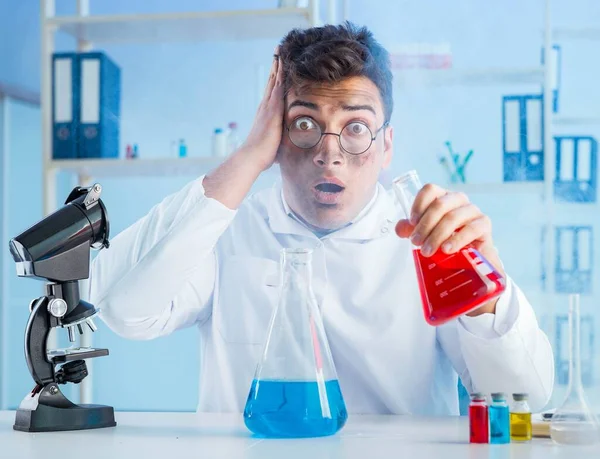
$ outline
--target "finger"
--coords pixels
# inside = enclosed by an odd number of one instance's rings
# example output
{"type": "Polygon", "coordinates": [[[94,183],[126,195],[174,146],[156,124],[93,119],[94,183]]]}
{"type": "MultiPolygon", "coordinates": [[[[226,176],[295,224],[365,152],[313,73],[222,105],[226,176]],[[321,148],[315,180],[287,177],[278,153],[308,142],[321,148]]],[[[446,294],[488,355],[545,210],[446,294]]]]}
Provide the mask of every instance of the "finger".
{"type": "Polygon", "coordinates": [[[275,83],[277,75],[278,65],[278,53],[279,47],[277,46],[274,51],[273,61],[271,66],[269,78],[266,85],[265,89],[264,98],[267,99],[269,98],[273,90],[275,83]]]}
{"type": "Polygon", "coordinates": [[[474,241],[483,240],[491,237],[492,227],[490,218],[486,215],[481,215],[481,216],[471,221],[458,231],[453,234],[442,244],[442,250],[446,253],[453,253],[468,245],[473,243],[474,241]]]}
{"type": "Polygon", "coordinates": [[[283,99],[283,65],[279,57],[277,60],[277,68],[275,82],[273,89],[272,88],[271,98],[275,97],[278,101],[283,99]]]}
{"type": "Polygon", "coordinates": [[[410,237],[410,236],[414,230],[414,226],[410,224],[409,220],[403,219],[398,221],[395,227],[395,231],[397,235],[401,238],[406,238],[410,237]]]}
{"type": "Polygon", "coordinates": [[[277,66],[276,77],[276,85],[282,86],[283,82],[283,66],[281,60],[279,56],[279,47],[277,47],[276,50],[276,62],[277,66]]]}
{"type": "Polygon", "coordinates": [[[417,194],[411,210],[410,221],[413,225],[416,225],[425,211],[434,200],[446,194],[448,191],[436,185],[430,184],[425,184],[417,194]]]}
{"type": "MultiPolygon", "coordinates": [[[[444,216],[447,213],[468,203],[468,199],[466,195],[462,193],[446,192],[447,193],[432,200],[428,206],[421,215],[416,226],[411,240],[416,245],[420,245],[428,238],[430,234],[444,216]]],[[[422,197],[420,203],[425,202],[425,199],[434,195],[434,191],[422,197]]]]}
{"type": "MultiPolygon", "coordinates": [[[[469,204],[452,210],[448,212],[442,217],[434,228],[424,241],[421,251],[424,256],[429,256],[433,254],[455,233],[459,231],[466,226],[472,221],[480,217],[482,213],[476,206],[469,204]]],[[[446,247],[444,247],[443,251],[446,251],[446,247]]],[[[462,246],[457,248],[462,248],[462,246]]]]}

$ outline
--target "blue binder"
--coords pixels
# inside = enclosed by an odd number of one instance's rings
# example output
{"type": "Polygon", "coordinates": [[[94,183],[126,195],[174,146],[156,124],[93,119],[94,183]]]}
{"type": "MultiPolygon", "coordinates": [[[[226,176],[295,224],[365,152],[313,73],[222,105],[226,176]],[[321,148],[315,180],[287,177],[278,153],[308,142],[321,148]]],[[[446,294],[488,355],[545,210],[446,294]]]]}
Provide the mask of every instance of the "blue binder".
{"type": "MultiPolygon", "coordinates": [[[[594,318],[590,315],[585,315],[580,317],[580,367],[582,383],[585,387],[590,387],[593,383],[594,351],[595,332],[594,325],[594,318]]],[[[569,381],[569,350],[568,315],[556,315],[555,338],[555,365],[557,376],[557,383],[560,385],[567,385],[569,381]]]]}
{"type": "Polygon", "coordinates": [[[503,173],[504,181],[540,181],[544,179],[544,135],[543,100],[542,95],[517,95],[503,97],[502,115],[503,125],[503,173]]]}
{"type": "Polygon", "coordinates": [[[591,294],[593,286],[593,270],[594,264],[593,259],[594,255],[593,244],[593,230],[592,226],[560,226],[555,229],[555,245],[556,249],[555,270],[555,291],[559,293],[570,293],[591,294]]]}
{"type": "Polygon", "coordinates": [[[99,52],[89,52],[79,54],[79,67],[81,83],[80,108],[79,145],[78,157],[83,158],[117,158],[119,154],[119,133],[121,80],[120,69],[106,54],[99,52]]]}
{"type": "Polygon", "coordinates": [[[52,61],[52,128],[53,132],[52,159],[72,159],[77,157],[77,153],[79,114],[79,71],[77,53],[54,53],[52,61]]]}
{"type": "Polygon", "coordinates": [[[559,202],[596,202],[597,186],[597,154],[598,146],[595,138],[588,136],[555,136],[556,152],[556,174],[554,182],[554,190],[555,196],[559,202]]]}

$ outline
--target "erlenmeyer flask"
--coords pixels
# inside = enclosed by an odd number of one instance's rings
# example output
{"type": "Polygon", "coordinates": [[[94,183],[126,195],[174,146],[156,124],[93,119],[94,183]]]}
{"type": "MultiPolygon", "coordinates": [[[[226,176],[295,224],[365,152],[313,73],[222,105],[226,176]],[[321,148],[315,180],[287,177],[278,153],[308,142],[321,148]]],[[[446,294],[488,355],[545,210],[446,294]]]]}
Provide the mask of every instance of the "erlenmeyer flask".
{"type": "MultiPolygon", "coordinates": [[[[439,250],[430,257],[424,257],[418,247],[413,247],[413,253],[425,319],[431,325],[440,325],[452,319],[469,312],[481,305],[499,296],[506,289],[506,283],[504,278],[479,251],[471,245],[467,245],[457,252],[449,255],[439,250]]],[[[408,219],[411,214],[411,210],[416,196],[422,187],[416,171],[411,171],[393,180],[393,187],[398,200],[408,219]]]]}
{"type": "Polygon", "coordinates": [[[267,437],[315,437],[335,434],[346,424],[347,412],[311,283],[312,270],[311,263],[312,251],[308,249],[284,249],[281,256],[282,286],[280,298],[271,320],[262,358],[256,370],[244,411],[245,424],[253,433],[267,437]]]}
{"type": "Polygon", "coordinates": [[[558,444],[594,444],[600,442],[600,428],[598,421],[589,408],[585,396],[581,379],[580,354],[580,321],[579,294],[571,294],[569,298],[569,380],[566,397],[561,407],[556,410],[552,416],[550,427],[550,434],[553,441],[558,444]]]}

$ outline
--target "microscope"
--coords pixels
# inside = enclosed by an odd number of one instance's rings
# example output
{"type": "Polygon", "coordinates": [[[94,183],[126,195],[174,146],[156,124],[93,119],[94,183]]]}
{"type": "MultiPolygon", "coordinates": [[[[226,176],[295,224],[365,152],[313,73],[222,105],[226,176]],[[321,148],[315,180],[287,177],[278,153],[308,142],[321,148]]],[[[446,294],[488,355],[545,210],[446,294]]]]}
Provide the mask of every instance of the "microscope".
{"type": "Polygon", "coordinates": [[[100,312],[93,305],[80,299],[79,280],[89,278],[90,249],[109,248],[109,223],[106,209],[100,197],[102,188],[99,183],[89,187],[75,187],[66,200],[65,205],[16,237],[9,241],[10,252],[16,264],[18,276],[47,280],[45,295],[31,301],[30,313],[25,332],[25,358],[29,371],[35,382],[35,387],[22,401],[16,413],[14,429],[26,432],[60,431],[89,429],[115,426],[114,411],[110,406],[86,404],[78,405],[70,401],[61,391],[59,385],[70,383],[79,384],[88,374],[85,359],[108,355],[108,349],[85,348],[48,349],[48,338],[52,328],[67,328],[70,342],[75,342],[76,331],[82,334],[87,326],[93,333],[96,329],[93,319],[100,312]]]}

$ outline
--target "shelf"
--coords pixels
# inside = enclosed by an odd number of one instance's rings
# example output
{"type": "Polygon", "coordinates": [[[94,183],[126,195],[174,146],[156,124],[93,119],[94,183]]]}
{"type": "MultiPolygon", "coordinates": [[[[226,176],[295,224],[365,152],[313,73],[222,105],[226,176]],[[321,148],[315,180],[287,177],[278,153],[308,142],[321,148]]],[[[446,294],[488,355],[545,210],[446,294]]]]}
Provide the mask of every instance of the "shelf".
{"type": "Polygon", "coordinates": [[[544,69],[540,66],[526,68],[497,68],[461,70],[454,69],[446,70],[407,70],[394,72],[394,78],[396,82],[404,86],[437,86],[466,85],[470,86],[483,85],[524,84],[542,84],[544,80],[544,69]]]}
{"type": "Polygon", "coordinates": [[[552,36],[554,40],[582,39],[587,40],[600,40],[600,27],[595,27],[591,26],[589,27],[581,27],[577,28],[563,27],[554,28],[552,31],[552,36]]]}
{"type": "Polygon", "coordinates": [[[309,8],[278,8],[274,9],[259,10],[147,14],[71,16],[58,16],[46,20],[45,24],[67,33],[76,39],[96,43],[129,43],[234,40],[280,38],[294,28],[310,26],[311,15],[309,8]]]}
{"type": "Polygon", "coordinates": [[[52,171],[64,171],[84,175],[95,178],[100,177],[154,177],[177,176],[198,176],[207,172],[220,164],[224,158],[214,157],[189,157],[183,158],[137,159],[90,159],[68,160],[51,160],[48,167],[52,171]]]}
{"type": "Polygon", "coordinates": [[[461,191],[468,195],[481,194],[495,194],[499,195],[506,194],[536,194],[543,196],[545,191],[544,186],[544,182],[539,181],[533,182],[524,182],[507,182],[485,183],[468,183],[464,184],[458,183],[448,184],[447,187],[454,191],[461,191]]]}
{"type": "Polygon", "coordinates": [[[558,116],[553,118],[552,122],[556,125],[566,126],[583,125],[595,125],[600,124],[600,117],[574,117],[558,116]]]}
{"type": "Polygon", "coordinates": [[[0,99],[7,98],[15,100],[37,106],[41,105],[40,104],[40,97],[39,93],[31,91],[25,88],[18,86],[5,84],[0,81],[0,99]]]}

